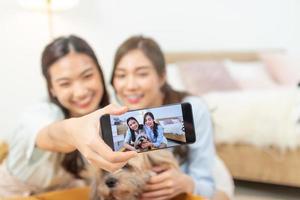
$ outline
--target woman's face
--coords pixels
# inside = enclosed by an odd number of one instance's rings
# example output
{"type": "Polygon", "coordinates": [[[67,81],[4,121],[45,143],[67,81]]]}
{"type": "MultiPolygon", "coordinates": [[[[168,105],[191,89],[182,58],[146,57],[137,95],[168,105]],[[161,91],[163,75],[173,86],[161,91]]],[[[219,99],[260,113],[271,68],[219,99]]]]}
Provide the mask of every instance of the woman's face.
{"type": "Polygon", "coordinates": [[[150,115],[147,115],[145,118],[145,123],[148,127],[152,128],[154,124],[154,120],[152,119],[150,115]]]}
{"type": "Polygon", "coordinates": [[[80,53],[71,52],[64,57],[60,59],[50,66],[49,71],[51,86],[51,92],[54,97],[69,111],[71,116],[75,117],[84,115],[96,110],[102,98],[104,91],[101,78],[98,70],[96,65],[92,59],[88,56],[84,54],[80,53]]]}
{"type": "Polygon", "coordinates": [[[128,124],[129,128],[135,131],[139,130],[138,129],[138,124],[136,120],[130,119],[132,120],[129,120],[128,124]]]}
{"type": "Polygon", "coordinates": [[[113,85],[115,89],[116,94],[123,104],[129,107],[129,109],[137,109],[141,108],[158,106],[162,105],[163,101],[163,95],[161,91],[161,87],[165,82],[165,75],[159,76],[152,63],[143,53],[141,50],[133,50],[124,55],[120,61],[117,65],[114,74],[113,85]]]}

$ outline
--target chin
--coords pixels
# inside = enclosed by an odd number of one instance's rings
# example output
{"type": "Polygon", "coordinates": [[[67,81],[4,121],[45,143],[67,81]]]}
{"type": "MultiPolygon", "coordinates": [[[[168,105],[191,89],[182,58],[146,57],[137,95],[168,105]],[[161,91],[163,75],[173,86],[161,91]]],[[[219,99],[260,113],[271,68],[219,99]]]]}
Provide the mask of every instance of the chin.
{"type": "Polygon", "coordinates": [[[128,108],[132,110],[133,109],[141,109],[146,107],[140,104],[127,104],[126,106],[130,107],[128,108]]]}
{"type": "Polygon", "coordinates": [[[98,108],[92,109],[93,108],[89,108],[85,109],[79,109],[73,112],[76,113],[76,116],[80,116],[78,117],[86,115],[96,110],[98,108]]]}

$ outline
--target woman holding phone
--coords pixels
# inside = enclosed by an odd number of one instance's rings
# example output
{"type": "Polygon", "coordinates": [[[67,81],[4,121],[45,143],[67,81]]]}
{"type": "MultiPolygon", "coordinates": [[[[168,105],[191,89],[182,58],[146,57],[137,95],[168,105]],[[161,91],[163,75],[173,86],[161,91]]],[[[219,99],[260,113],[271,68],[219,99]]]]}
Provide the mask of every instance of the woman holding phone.
{"type": "Polygon", "coordinates": [[[163,127],[154,121],[154,117],[153,113],[149,112],[148,112],[144,114],[144,124],[148,129],[149,137],[155,148],[163,148],[167,147],[167,140],[165,136],[164,137],[164,132],[163,127]]]}
{"type": "Polygon", "coordinates": [[[111,105],[107,106],[109,102],[108,96],[104,82],[102,71],[94,52],[87,42],[78,37],[72,35],[68,37],[59,37],[46,46],[42,55],[42,71],[47,83],[49,99],[26,110],[21,117],[17,126],[13,134],[13,140],[9,143],[10,148],[9,155],[5,161],[0,167],[0,197],[19,196],[26,196],[46,191],[84,185],[86,182],[83,178],[83,173],[87,168],[86,162],[91,163],[94,167],[112,171],[119,169],[125,164],[127,160],[136,155],[134,152],[113,152],[103,141],[99,136],[99,117],[106,113],[119,115],[127,111],[127,107],[119,107],[111,105]]]}
{"type": "Polygon", "coordinates": [[[168,84],[166,80],[166,68],[163,54],[159,46],[154,40],[140,36],[135,36],[128,39],[120,45],[115,55],[111,83],[115,90],[116,95],[123,105],[127,106],[131,109],[137,109],[161,106],[165,104],[188,102],[192,104],[196,136],[196,141],[194,144],[175,147],[173,153],[179,158],[181,165],[181,170],[178,170],[164,166],[158,166],[152,169],[158,174],[151,178],[145,189],[141,199],[146,200],[154,199],[167,200],[181,193],[194,193],[208,198],[219,199],[228,199],[232,197],[233,189],[232,179],[222,162],[216,157],[212,135],[212,126],[209,113],[203,101],[198,97],[191,96],[186,93],[173,90],[168,84]],[[228,190],[218,190],[218,180],[214,179],[213,172],[214,167],[220,169],[228,190]]]}

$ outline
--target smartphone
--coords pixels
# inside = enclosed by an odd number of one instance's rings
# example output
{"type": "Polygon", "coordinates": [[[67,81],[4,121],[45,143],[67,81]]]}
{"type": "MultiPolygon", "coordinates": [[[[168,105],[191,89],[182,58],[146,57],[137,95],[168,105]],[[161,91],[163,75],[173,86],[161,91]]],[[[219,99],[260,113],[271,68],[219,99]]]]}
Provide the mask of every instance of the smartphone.
{"type": "Polygon", "coordinates": [[[173,147],[181,145],[194,143],[196,139],[192,111],[192,107],[190,103],[177,104],[165,105],[160,107],[132,110],[121,115],[103,115],[100,119],[101,132],[103,140],[115,151],[123,151],[134,150],[138,152],[142,152],[166,148],[173,147]]]}

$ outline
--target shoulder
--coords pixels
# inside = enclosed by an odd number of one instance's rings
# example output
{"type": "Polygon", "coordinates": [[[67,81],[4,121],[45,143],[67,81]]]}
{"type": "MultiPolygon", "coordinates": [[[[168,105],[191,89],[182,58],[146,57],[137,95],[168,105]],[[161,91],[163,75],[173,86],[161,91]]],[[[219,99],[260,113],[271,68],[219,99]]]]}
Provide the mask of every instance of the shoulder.
{"type": "Polygon", "coordinates": [[[184,98],[182,102],[187,102],[191,104],[193,112],[193,114],[196,113],[208,113],[206,114],[210,113],[208,111],[208,107],[206,103],[201,97],[195,96],[188,96],[184,98]]]}
{"type": "Polygon", "coordinates": [[[157,129],[161,130],[160,129],[162,130],[163,128],[163,126],[159,124],[157,124],[157,129]]]}

